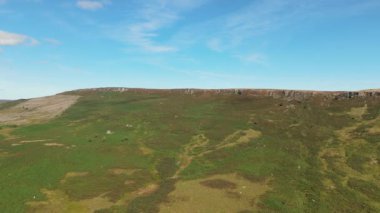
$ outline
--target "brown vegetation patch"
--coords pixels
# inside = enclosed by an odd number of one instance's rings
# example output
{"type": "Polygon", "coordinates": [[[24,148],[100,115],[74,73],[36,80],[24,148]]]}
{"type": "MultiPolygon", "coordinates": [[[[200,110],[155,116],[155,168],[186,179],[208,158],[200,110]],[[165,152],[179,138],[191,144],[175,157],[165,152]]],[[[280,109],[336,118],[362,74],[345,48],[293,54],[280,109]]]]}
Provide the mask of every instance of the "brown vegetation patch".
{"type": "Polygon", "coordinates": [[[9,157],[10,156],[9,152],[3,151],[1,148],[0,151],[0,157],[9,157]]]}
{"type": "Polygon", "coordinates": [[[110,201],[103,195],[89,199],[82,200],[78,201],[74,201],[69,198],[65,193],[59,190],[54,190],[41,189],[42,193],[46,195],[47,199],[46,201],[31,201],[26,203],[29,208],[29,212],[47,212],[45,213],[52,212],[94,212],[98,210],[105,209],[112,207],[115,204],[110,201]]]}
{"type": "Polygon", "coordinates": [[[135,181],[131,180],[127,180],[123,183],[126,185],[132,185],[136,183],[135,181]]]}
{"type": "Polygon", "coordinates": [[[5,140],[16,139],[18,138],[13,135],[12,136],[12,131],[16,128],[8,127],[1,127],[0,130],[0,135],[4,136],[5,138],[5,140]]]}
{"type": "Polygon", "coordinates": [[[378,119],[379,121],[379,123],[375,124],[374,126],[369,129],[368,128],[368,133],[374,135],[380,135],[380,123],[380,119],[378,119]]]}
{"type": "Polygon", "coordinates": [[[144,155],[150,155],[154,152],[153,149],[151,149],[146,146],[142,143],[140,143],[140,147],[139,148],[140,152],[144,155]]]}
{"type": "Polygon", "coordinates": [[[359,120],[362,119],[363,115],[368,112],[367,111],[368,108],[366,103],[363,107],[350,108],[352,109],[346,114],[348,114],[353,117],[359,120]]]}
{"type": "Polygon", "coordinates": [[[176,185],[176,189],[169,194],[168,198],[168,202],[162,203],[160,207],[160,212],[230,212],[237,212],[250,209],[254,212],[258,208],[257,203],[262,195],[263,195],[270,190],[269,180],[254,182],[248,180],[236,174],[227,174],[223,175],[217,175],[202,179],[186,181],[179,181],[176,185]],[[211,183],[213,187],[209,187],[211,183]],[[256,202],[252,202],[253,199],[256,202]]]}
{"type": "Polygon", "coordinates": [[[211,188],[222,189],[236,189],[237,185],[234,183],[226,180],[220,179],[213,179],[209,180],[205,180],[200,182],[201,185],[206,186],[211,188]]]}
{"type": "Polygon", "coordinates": [[[90,173],[88,172],[69,172],[65,174],[64,178],[60,181],[62,184],[66,182],[68,179],[76,177],[83,177],[88,175],[90,173]]]}
{"type": "Polygon", "coordinates": [[[131,175],[138,170],[134,169],[130,169],[118,168],[111,168],[113,169],[109,169],[108,172],[114,175],[131,175]]]}
{"type": "MultiPolygon", "coordinates": [[[[71,198],[68,194],[61,190],[52,190],[42,189],[41,192],[46,196],[46,200],[42,201],[30,201],[26,203],[28,207],[28,212],[95,212],[99,210],[112,208],[110,207],[115,206],[123,206],[132,200],[138,197],[142,196],[146,196],[151,194],[158,190],[159,186],[160,185],[153,183],[147,185],[132,192],[127,192],[118,200],[113,200],[108,196],[109,192],[106,192],[94,197],[80,200],[76,200],[71,198]]],[[[86,172],[68,172],[65,176],[61,181],[61,183],[64,183],[70,178],[87,176],[90,173],[86,172]]],[[[135,181],[126,181],[125,183],[126,185],[135,184],[135,181]]]]}

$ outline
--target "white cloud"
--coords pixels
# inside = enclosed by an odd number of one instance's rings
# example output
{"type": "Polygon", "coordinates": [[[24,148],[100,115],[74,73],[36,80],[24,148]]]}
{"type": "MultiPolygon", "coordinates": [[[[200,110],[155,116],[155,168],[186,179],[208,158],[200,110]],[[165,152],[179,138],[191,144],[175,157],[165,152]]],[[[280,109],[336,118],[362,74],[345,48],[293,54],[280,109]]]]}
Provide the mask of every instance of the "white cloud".
{"type": "Polygon", "coordinates": [[[0,31],[0,46],[13,46],[23,44],[33,45],[37,45],[39,42],[35,39],[24,35],[13,33],[2,31],[0,31]]]}
{"type": "Polygon", "coordinates": [[[77,6],[78,7],[85,10],[97,10],[103,8],[107,2],[105,1],[101,1],[85,0],[78,0],[76,4],[77,6]]]}
{"type": "Polygon", "coordinates": [[[17,45],[22,43],[26,40],[27,36],[22,35],[18,34],[10,33],[2,31],[0,31],[0,45],[3,46],[8,46],[17,45]]]}

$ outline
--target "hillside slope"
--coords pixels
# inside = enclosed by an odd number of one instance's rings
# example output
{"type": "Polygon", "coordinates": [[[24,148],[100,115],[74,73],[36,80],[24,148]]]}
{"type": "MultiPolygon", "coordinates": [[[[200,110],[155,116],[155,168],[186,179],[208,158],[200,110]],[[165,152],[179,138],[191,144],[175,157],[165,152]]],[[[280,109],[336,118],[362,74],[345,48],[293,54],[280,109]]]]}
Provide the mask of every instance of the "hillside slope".
{"type": "MultiPolygon", "coordinates": [[[[192,89],[174,90],[154,90],[115,88],[105,88],[73,91],[62,94],[80,98],[54,116],[32,122],[14,123],[0,122],[0,173],[0,208],[5,212],[213,212],[375,212],[380,211],[380,93],[375,91],[357,92],[332,92],[265,90],[196,90],[192,89]]],[[[0,115],[5,115],[20,102],[0,109],[0,115]]]]}

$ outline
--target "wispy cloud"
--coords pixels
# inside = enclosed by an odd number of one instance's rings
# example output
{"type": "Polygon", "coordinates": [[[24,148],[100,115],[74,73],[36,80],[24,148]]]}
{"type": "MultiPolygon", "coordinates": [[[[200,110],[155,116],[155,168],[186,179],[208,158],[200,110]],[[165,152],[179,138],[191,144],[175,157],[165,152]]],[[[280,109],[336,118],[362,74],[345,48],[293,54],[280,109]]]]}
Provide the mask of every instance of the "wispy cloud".
{"type": "Polygon", "coordinates": [[[199,24],[187,26],[182,29],[174,36],[177,41],[191,39],[193,43],[202,43],[210,49],[217,52],[226,51],[246,45],[246,41],[253,41],[257,36],[267,34],[291,25],[302,24],[303,21],[308,21],[328,19],[336,17],[341,17],[362,14],[369,10],[375,9],[380,7],[380,1],[376,0],[279,0],[256,0],[246,4],[242,4],[240,9],[232,10],[230,12],[205,21],[199,24]]]}
{"type": "Polygon", "coordinates": [[[39,43],[36,39],[30,37],[25,35],[13,33],[2,31],[0,31],[0,46],[13,46],[22,44],[35,45],[39,43]]]}
{"type": "Polygon", "coordinates": [[[49,44],[54,45],[56,45],[57,46],[62,44],[62,42],[56,39],[50,38],[46,38],[43,40],[49,44]]]}
{"type": "Polygon", "coordinates": [[[159,30],[164,27],[169,25],[177,19],[177,15],[175,13],[168,11],[164,8],[146,8],[142,11],[140,13],[142,20],[139,22],[128,25],[125,29],[124,36],[124,41],[140,47],[145,50],[149,52],[168,52],[175,51],[177,48],[167,45],[157,44],[154,40],[159,34],[159,30]]]}
{"type": "Polygon", "coordinates": [[[236,57],[245,62],[260,64],[263,64],[265,61],[265,56],[263,54],[257,53],[250,53],[252,54],[242,55],[237,55],[236,57]]]}
{"type": "Polygon", "coordinates": [[[232,80],[232,79],[236,80],[240,80],[244,78],[246,78],[246,76],[243,77],[243,76],[236,75],[223,73],[219,72],[204,70],[181,70],[180,72],[190,76],[195,76],[201,79],[212,79],[228,80],[232,80]]]}
{"type": "Polygon", "coordinates": [[[207,0],[179,0],[175,1],[167,0],[149,0],[139,4],[139,9],[132,14],[129,18],[129,20],[112,27],[106,31],[111,31],[112,37],[116,38],[128,44],[139,48],[145,51],[154,53],[173,52],[178,50],[178,47],[168,44],[163,41],[169,39],[161,34],[161,30],[170,28],[173,25],[181,18],[181,13],[195,8],[203,4],[207,0]]]}
{"type": "Polygon", "coordinates": [[[100,9],[101,9],[109,2],[107,1],[103,1],[87,0],[78,0],[76,4],[77,6],[78,7],[85,10],[90,10],[94,11],[100,9]]]}
{"type": "Polygon", "coordinates": [[[220,39],[216,38],[214,38],[210,39],[208,42],[207,40],[207,45],[210,49],[214,51],[219,52],[223,51],[224,47],[223,49],[223,45],[220,39]]]}

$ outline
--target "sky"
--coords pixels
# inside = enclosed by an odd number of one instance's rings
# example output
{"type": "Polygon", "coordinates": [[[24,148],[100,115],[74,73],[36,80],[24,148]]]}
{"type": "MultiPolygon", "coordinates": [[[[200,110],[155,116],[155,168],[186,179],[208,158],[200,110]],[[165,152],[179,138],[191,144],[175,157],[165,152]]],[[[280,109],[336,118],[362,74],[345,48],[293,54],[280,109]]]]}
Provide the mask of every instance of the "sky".
{"type": "Polygon", "coordinates": [[[64,91],[82,88],[109,87],[158,88],[261,88],[317,90],[358,90],[372,88],[380,88],[380,0],[172,0],[0,0],[0,99],[10,99],[27,98],[50,95],[64,91]]]}

